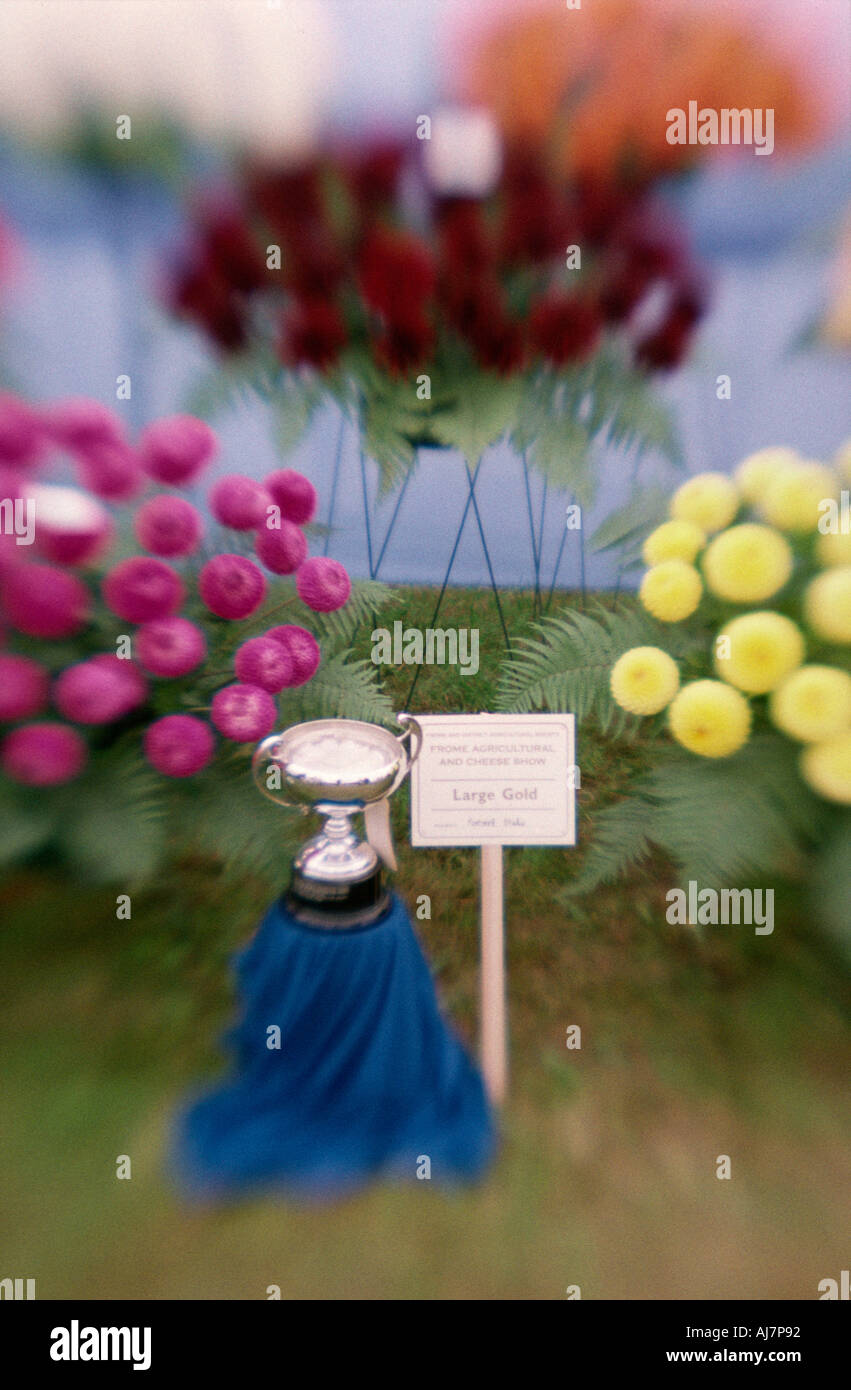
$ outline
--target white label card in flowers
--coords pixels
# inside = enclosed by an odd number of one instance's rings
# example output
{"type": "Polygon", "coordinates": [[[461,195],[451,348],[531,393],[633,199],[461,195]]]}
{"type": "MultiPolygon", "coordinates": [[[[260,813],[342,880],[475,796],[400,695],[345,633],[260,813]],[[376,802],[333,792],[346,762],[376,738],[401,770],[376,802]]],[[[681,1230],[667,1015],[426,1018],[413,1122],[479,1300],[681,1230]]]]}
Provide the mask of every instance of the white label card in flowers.
{"type": "Polygon", "coordinates": [[[413,846],[568,845],[576,844],[575,786],[575,722],[573,714],[470,715],[416,715],[423,732],[422,750],[412,769],[411,836],[413,846]]]}

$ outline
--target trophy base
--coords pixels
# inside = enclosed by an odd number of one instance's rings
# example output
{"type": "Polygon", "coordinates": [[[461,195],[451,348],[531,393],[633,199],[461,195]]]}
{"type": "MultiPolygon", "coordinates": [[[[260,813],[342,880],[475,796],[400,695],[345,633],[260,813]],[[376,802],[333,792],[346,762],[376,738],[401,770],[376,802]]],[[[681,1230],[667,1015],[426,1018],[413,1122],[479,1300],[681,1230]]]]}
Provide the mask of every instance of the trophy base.
{"type": "Polygon", "coordinates": [[[390,905],[390,894],[382,887],[380,866],[376,866],[374,870],[357,882],[334,883],[311,878],[294,868],[292,879],[284,898],[288,912],[299,921],[311,926],[330,929],[342,929],[370,925],[377,921],[387,912],[390,905]]]}

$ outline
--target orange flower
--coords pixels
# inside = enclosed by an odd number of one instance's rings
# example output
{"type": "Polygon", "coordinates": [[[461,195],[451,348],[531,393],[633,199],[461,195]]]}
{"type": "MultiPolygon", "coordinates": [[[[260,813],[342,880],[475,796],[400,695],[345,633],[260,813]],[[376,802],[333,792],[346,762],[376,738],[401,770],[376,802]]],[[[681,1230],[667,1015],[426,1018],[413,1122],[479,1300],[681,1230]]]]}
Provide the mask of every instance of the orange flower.
{"type": "Polygon", "coordinates": [[[742,23],[673,5],[655,7],[637,0],[595,0],[595,4],[567,12],[562,5],[503,18],[470,46],[464,64],[463,97],[491,108],[508,140],[545,148],[563,173],[600,179],[628,175],[648,177],[684,169],[713,147],[669,144],[667,113],[672,107],[687,111],[689,101],[697,101],[699,108],[774,109],[776,149],[786,152],[808,141],[817,133],[816,102],[790,63],[767,49],[742,23]]]}

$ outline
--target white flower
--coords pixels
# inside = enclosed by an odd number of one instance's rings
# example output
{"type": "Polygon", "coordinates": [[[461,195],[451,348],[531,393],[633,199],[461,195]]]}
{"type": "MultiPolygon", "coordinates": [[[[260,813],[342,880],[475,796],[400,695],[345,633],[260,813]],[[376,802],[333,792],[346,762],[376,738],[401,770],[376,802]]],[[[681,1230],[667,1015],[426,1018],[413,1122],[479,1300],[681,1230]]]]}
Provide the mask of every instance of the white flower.
{"type": "Polygon", "coordinates": [[[33,484],[26,489],[26,496],[34,501],[37,526],[49,529],[51,533],[88,532],[96,533],[109,525],[109,514],[97,500],[76,488],[43,484],[33,484]]]}
{"type": "Polygon", "coordinates": [[[18,0],[13,4],[0,4],[0,122],[39,138],[56,136],[72,125],[76,112],[88,106],[101,111],[107,120],[128,114],[132,121],[162,112],[201,137],[224,140],[266,155],[296,156],[315,144],[328,90],[334,77],[336,47],[329,12],[322,0],[282,0],[280,5],[263,0],[57,0],[18,0]]]}
{"type": "Polygon", "coordinates": [[[439,109],[431,119],[431,138],[426,142],[425,163],[428,180],[435,194],[483,198],[492,191],[501,175],[502,152],[499,132],[490,114],[484,109],[465,107],[445,107],[439,109]]]}

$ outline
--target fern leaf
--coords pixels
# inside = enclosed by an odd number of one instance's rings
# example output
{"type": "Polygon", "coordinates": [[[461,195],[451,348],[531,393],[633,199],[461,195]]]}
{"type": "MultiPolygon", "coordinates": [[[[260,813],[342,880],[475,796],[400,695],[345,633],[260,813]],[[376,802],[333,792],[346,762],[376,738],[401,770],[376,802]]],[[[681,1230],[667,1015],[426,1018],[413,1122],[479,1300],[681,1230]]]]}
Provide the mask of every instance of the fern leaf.
{"type": "Polygon", "coordinates": [[[580,421],[562,416],[545,423],[528,450],[529,463],[556,487],[569,489],[581,506],[589,507],[594,499],[597,481],[593,471],[594,462],[589,431],[580,421]]]}
{"type": "Polygon", "coordinates": [[[676,657],[682,653],[686,639],[685,634],[660,633],[659,625],[639,607],[626,606],[614,612],[599,608],[596,615],[576,612],[544,619],[534,627],[535,637],[517,639],[514,653],[505,664],[497,694],[497,709],[521,712],[544,708],[557,712],[573,712],[579,721],[594,716],[602,731],[617,736],[634,731],[638,724],[613,701],[609,686],[610,672],[617,658],[634,645],[662,645],[676,657]]]}
{"type": "Polygon", "coordinates": [[[258,353],[245,353],[228,365],[217,367],[204,373],[191,388],[184,403],[186,412],[208,420],[214,420],[235,407],[267,400],[279,389],[284,370],[277,364],[258,353]]]}
{"type": "Polygon", "coordinates": [[[309,697],[312,709],[311,717],[320,718],[343,717],[391,726],[395,723],[395,714],[392,703],[380,686],[376,666],[365,660],[347,661],[344,652],[327,658],[321,665],[309,685],[309,697]]]}
{"type": "Polygon", "coordinates": [[[665,518],[670,495],[666,489],[659,487],[635,489],[627,503],[609,514],[591,536],[589,544],[595,552],[603,552],[619,546],[630,546],[637,540],[641,543],[646,535],[665,518]]]}
{"type": "Polygon", "coordinates": [[[824,806],[803,786],[796,768],[794,751],[779,737],[767,734],[752,740],[736,756],[715,763],[671,749],[659,756],[644,785],[644,791],[655,804],[648,830],[654,841],[675,860],[685,880],[693,879],[705,887],[733,887],[770,873],[786,875],[799,866],[812,838],[817,835],[824,821],[824,806]]]}
{"type": "Polygon", "coordinates": [[[396,598],[395,591],[378,580],[358,580],[353,582],[350,596],[346,604],[340,609],[325,614],[311,613],[312,623],[316,635],[328,651],[333,651],[341,645],[350,645],[358,628],[364,622],[372,622],[373,615],[396,598]]]}
{"type": "Polygon", "coordinates": [[[603,884],[614,882],[629,869],[643,860],[650,853],[651,843],[648,833],[649,813],[653,810],[646,798],[640,795],[633,795],[599,811],[594,817],[589,839],[589,846],[578,877],[563,889],[560,896],[565,898],[592,890],[603,884]]]}

